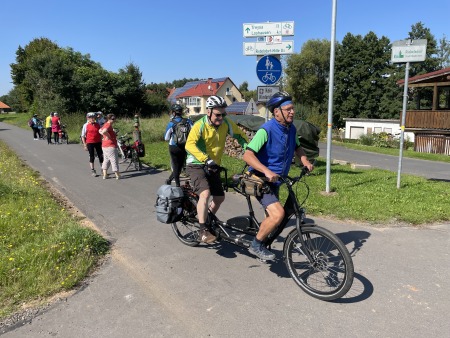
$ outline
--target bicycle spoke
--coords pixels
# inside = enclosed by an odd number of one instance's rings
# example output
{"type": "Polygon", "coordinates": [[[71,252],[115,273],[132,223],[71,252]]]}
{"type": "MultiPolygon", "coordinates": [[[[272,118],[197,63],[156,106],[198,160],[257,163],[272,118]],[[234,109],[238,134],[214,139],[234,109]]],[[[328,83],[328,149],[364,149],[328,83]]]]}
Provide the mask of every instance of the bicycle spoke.
{"type": "Polygon", "coordinates": [[[317,298],[326,300],[340,297],[347,292],[351,284],[353,277],[353,267],[349,255],[345,256],[346,249],[333,234],[322,228],[315,227],[303,230],[301,241],[296,230],[292,232],[287,240],[286,253],[286,261],[290,274],[299,286],[306,292],[317,298]]]}

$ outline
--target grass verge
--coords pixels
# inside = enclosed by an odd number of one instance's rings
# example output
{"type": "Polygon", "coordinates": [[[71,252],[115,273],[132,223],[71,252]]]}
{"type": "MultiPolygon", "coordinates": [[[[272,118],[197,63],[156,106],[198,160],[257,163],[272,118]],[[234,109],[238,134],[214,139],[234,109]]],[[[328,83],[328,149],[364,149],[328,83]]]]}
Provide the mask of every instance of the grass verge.
{"type": "MultiPolygon", "coordinates": [[[[450,221],[450,210],[447,205],[450,198],[450,190],[447,182],[435,181],[403,173],[401,180],[401,188],[397,190],[397,173],[379,169],[353,169],[348,165],[332,164],[331,169],[333,194],[324,194],[326,183],[326,160],[319,157],[314,171],[303,180],[310,186],[310,195],[305,204],[309,215],[334,218],[342,220],[351,220],[374,224],[402,225],[406,224],[417,225],[450,221]]],[[[144,159],[148,165],[165,170],[170,170],[169,164],[170,159],[167,148],[167,142],[154,142],[146,146],[147,155],[144,159]]],[[[236,173],[240,173],[244,166],[244,161],[224,155],[222,165],[228,169],[229,177],[236,173]]],[[[306,187],[301,183],[297,184],[297,195],[300,202],[306,197],[306,187]]],[[[290,176],[298,175],[300,169],[292,165],[290,176]]],[[[287,191],[281,189],[281,199],[286,198],[287,191]]]]}
{"type": "Polygon", "coordinates": [[[53,294],[71,289],[79,284],[92,270],[109,249],[109,243],[95,231],[80,225],[80,219],[74,218],[58,200],[46,189],[45,184],[34,171],[23,164],[20,160],[4,143],[0,141],[0,304],[0,319],[20,310],[31,301],[37,304],[53,294]]]}
{"type": "MultiPolygon", "coordinates": [[[[377,153],[391,155],[399,157],[399,149],[370,146],[352,143],[346,142],[333,141],[333,144],[344,147],[350,149],[358,150],[377,153]]],[[[423,160],[436,161],[450,163],[450,156],[441,154],[437,154],[421,153],[417,152],[408,149],[403,151],[402,155],[405,157],[419,159],[423,160]]]]}
{"type": "MultiPolygon", "coordinates": [[[[311,189],[311,195],[305,203],[309,214],[319,216],[327,216],[342,219],[376,223],[400,224],[404,223],[418,225],[439,222],[446,222],[450,220],[450,211],[447,206],[450,194],[447,182],[440,182],[405,174],[401,177],[401,189],[396,189],[397,173],[378,169],[360,170],[336,164],[331,166],[332,184],[331,190],[335,193],[329,195],[323,194],[325,187],[325,162],[324,158],[319,158],[316,169],[306,180],[311,189]]],[[[147,119],[141,119],[142,140],[146,146],[146,155],[142,160],[147,164],[162,170],[170,170],[170,159],[167,143],[163,141],[163,134],[168,121],[167,115],[159,118],[147,119]]],[[[336,142],[335,144],[359,150],[376,152],[398,156],[398,149],[379,148],[348,143],[336,142]]],[[[403,153],[405,157],[439,161],[450,162],[450,156],[433,154],[423,154],[408,150],[403,153]]],[[[242,160],[224,156],[223,165],[228,168],[230,175],[240,172],[245,164],[242,160]]],[[[133,119],[120,119],[115,125],[123,132],[131,132],[133,128],[133,119]]],[[[27,119],[23,118],[19,121],[14,117],[16,124],[26,128],[27,119]]],[[[299,187],[299,200],[305,191],[299,187]]],[[[73,130],[81,129],[82,122],[78,122],[79,126],[73,130]]],[[[72,117],[74,124],[76,119],[80,120],[82,117],[72,117]]],[[[291,174],[295,175],[297,168],[293,168],[291,174]]]]}

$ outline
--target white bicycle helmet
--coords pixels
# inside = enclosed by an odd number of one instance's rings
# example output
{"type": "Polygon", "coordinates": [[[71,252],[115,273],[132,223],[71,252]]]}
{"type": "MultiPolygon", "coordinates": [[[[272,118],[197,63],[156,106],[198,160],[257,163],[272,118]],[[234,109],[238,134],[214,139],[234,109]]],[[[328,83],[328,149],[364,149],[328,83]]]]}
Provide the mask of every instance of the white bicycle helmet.
{"type": "Polygon", "coordinates": [[[208,98],[206,102],[206,108],[210,109],[218,107],[227,107],[227,104],[223,98],[219,96],[213,95],[208,98]]]}

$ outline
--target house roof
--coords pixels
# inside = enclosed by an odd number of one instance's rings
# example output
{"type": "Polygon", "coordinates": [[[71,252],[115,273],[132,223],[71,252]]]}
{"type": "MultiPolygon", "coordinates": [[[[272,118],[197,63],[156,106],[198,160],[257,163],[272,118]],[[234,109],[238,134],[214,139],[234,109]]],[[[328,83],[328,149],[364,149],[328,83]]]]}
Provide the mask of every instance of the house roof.
{"type": "Polygon", "coordinates": [[[248,113],[247,112],[250,104],[253,104],[253,112],[249,111],[248,114],[252,115],[256,114],[260,114],[255,103],[252,99],[248,102],[233,102],[232,104],[225,108],[225,111],[229,114],[238,114],[236,115],[248,113]]]}
{"type": "Polygon", "coordinates": [[[177,95],[177,97],[187,97],[202,96],[206,96],[215,95],[219,89],[225,83],[222,81],[212,82],[211,80],[211,82],[203,83],[196,84],[196,85],[191,87],[185,91],[177,95]]]}
{"type": "MultiPolygon", "coordinates": [[[[409,78],[408,83],[410,84],[419,83],[424,82],[422,83],[433,82],[443,82],[448,81],[448,75],[450,75],[450,67],[428,73],[414,76],[414,77],[409,78]]],[[[403,85],[404,83],[404,79],[397,81],[398,86],[399,85],[403,85]]]]}
{"type": "Polygon", "coordinates": [[[183,87],[176,88],[170,92],[168,99],[170,103],[175,103],[177,98],[183,97],[200,96],[214,95],[217,91],[229,77],[224,77],[220,78],[203,80],[187,82],[183,87]],[[207,88],[211,85],[211,89],[207,88]]]}
{"type": "Polygon", "coordinates": [[[0,109],[10,109],[10,107],[1,101],[0,102],[0,109]]]}
{"type": "Polygon", "coordinates": [[[246,110],[249,104],[249,102],[233,102],[232,104],[225,108],[225,111],[228,113],[244,113],[246,110]]]}

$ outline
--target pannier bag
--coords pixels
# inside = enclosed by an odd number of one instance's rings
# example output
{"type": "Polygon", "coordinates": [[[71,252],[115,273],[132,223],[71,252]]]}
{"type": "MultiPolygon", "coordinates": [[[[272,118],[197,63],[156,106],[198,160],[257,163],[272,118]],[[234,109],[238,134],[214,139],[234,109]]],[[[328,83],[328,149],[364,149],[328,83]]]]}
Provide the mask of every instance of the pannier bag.
{"type": "Polygon", "coordinates": [[[265,182],[259,177],[247,171],[248,172],[245,172],[241,179],[241,181],[242,191],[243,191],[248,195],[259,197],[265,192],[266,188],[265,182]]]}
{"type": "Polygon", "coordinates": [[[163,185],[158,188],[157,193],[157,197],[155,206],[156,210],[157,220],[160,222],[167,224],[173,223],[180,220],[182,216],[182,210],[183,190],[179,187],[174,187],[170,185],[163,185]]]}
{"type": "Polygon", "coordinates": [[[135,141],[136,149],[137,152],[139,157],[144,157],[145,155],[145,147],[143,143],[139,141],[135,141]]]}

